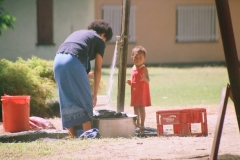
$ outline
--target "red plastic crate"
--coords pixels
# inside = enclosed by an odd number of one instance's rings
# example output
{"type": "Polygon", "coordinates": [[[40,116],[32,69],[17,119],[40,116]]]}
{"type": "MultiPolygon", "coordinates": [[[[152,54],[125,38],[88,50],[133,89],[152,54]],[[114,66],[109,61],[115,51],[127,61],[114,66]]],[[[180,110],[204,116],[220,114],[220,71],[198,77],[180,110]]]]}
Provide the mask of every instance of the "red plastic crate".
{"type": "Polygon", "coordinates": [[[189,109],[185,109],[165,110],[160,110],[156,112],[157,132],[157,136],[164,135],[171,135],[188,136],[192,135],[203,136],[208,136],[207,121],[206,109],[202,108],[191,108],[189,109]],[[201,131],[197,133],[192,133],[192,129],[191,125],[195,123],[199,123],[201,126],[201,131]],[[164,132],[164,128],[169,125],[172,126],[173,130],[173,134],[165,134],[164,132]]]}
{"type": "Polygon", "coordinates": [[[157,134],[160,135],[165,135],[164,132],[164,127],[168,126],[166,125],[171,125],[173,129],[173,134],[167,134],[170,135],[185,135],[189,133],[188,125],[188,121],[189,121],[187,116],[188,112],[184,110],[177,109],[175,110],[160,110],[156,112],[157,130],[157,134]]]}
{"type": "Polygon", "coordinates": [[[188,119],[188,127],[191,134],[192,135],[206,136],[208,135],[207,118],[206,109],[204,108],[190,108],[192,109],[187,109],[189,118],[188,119]],[[191,128],[192,123],[193,124],[196,123],[200,124],[201,128],[201,131],[197,133],[193,133],[191,128]]]}

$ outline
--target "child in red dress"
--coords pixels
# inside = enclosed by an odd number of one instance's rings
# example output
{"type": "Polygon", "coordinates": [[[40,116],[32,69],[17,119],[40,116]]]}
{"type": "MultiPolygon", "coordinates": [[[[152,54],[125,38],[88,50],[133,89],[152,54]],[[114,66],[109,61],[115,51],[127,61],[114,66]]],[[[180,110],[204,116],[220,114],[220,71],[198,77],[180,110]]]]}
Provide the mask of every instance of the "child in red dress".
{"type": "Polygon", "coordinates": [[[132,53],[131,58],[134,64],[131,71],[131,79],[127,80],[127,82],[131,87],[131,102],[130,106],[134,106],[134,112],[137,116],[137,120],[136,127],[139,127],[141,132],[145,129],[144,124],[146,115],[145,111],[145,107],[150,106],[151,106],[150,94],[149,85],[149,81],[150,81],[147,68],[144,64],[144,62],[146,59],[146,50],[144,47],[140,46],[136,46],[136,47],[132,49],[132,53]]]}

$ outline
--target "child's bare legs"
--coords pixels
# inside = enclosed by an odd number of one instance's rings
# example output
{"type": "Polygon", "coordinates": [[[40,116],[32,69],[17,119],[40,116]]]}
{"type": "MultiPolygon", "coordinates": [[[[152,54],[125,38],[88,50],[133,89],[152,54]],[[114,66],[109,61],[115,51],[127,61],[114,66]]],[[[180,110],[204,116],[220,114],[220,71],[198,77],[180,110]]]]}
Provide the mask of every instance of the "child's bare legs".
{"type": "MultiPolygon", "coordinates": [[[[82,124],[83,130],[84,132],[92,128],[91,123],[92,122],[88,121],[82,124]]],[[[69,127],[71,128],[66,128],[68,129],[68,133],[71,138],[76,138],[75,131],[74,127],[69,127]]]]}
{"type": "Polygon", "coordinates": [[[142,106],[137,108],[139,108],[140,117],[141,121],[140,125],[141,123],[140,127],[140,130],[143,131],[145,129],[144,126],[146,114],[145,112],[145,108],[146,107],[142,106]]]}
{"type": "Polygon", "coordinates": [[[134,107],[134,114],[137,115],[137,121],[135,125],[137,125],[135,126],[140,128],[140,116],[139,107],[134,107]]]}
{"type": "Polygon", "coordinates": [[[137,117],[136,127],[139,127],[142,132],[145,128],[144,127],[144,126],[146,114],[145,111],[145,107],[143,106],[137,106],[139,107],[134,107],[134,114],[138,116],[137,117]]]}

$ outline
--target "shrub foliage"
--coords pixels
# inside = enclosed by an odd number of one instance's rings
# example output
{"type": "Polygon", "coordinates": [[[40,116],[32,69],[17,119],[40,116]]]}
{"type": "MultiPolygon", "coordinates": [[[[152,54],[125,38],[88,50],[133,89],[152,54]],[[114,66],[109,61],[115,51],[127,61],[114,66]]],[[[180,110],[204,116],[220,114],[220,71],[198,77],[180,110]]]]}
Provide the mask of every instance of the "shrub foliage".
{"type": "Polygon", "coordinates": [[[0,95],[3,96],[4,94],[12,96],[17,95],[31,95],[30,106],[30,115],[45,117],[49,116],[51,114],[51,110],[47,104],[47,100],[51,100],[53,97],[56,85],[54,81],[53,68],[53,61],[49,61],[41,59],[36,57],[32,57],[26,61],[20,58],[16,62],[12,62],[5,59],[0,59],[0,95]]]}

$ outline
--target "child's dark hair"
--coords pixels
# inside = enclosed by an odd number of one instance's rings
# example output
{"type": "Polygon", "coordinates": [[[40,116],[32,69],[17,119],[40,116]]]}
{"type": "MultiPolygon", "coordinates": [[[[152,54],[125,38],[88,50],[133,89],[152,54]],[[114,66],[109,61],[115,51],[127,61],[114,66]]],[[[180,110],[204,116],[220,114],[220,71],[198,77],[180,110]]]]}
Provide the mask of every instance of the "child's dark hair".
{"type": "Polygon", "coordinates": [[[97,34],[105,34],[106,41],[112,40],[111,39],[113,35],[112,29],[109,24],[110,23],[105,22],[107,21],[101,20],[96,20],[94,21],[93,22],[89,24],[88,29],[89,30],[91,29],[97,32],[97,34]]]}
{"type": "Polygon", "coordinates": [[[145,48],[141,46],[137,46],[133,48],[132,51],[132,57],[136,51],[138,53],[143,53],[145,58],[147,53],[147,52],[145,48]]]}

